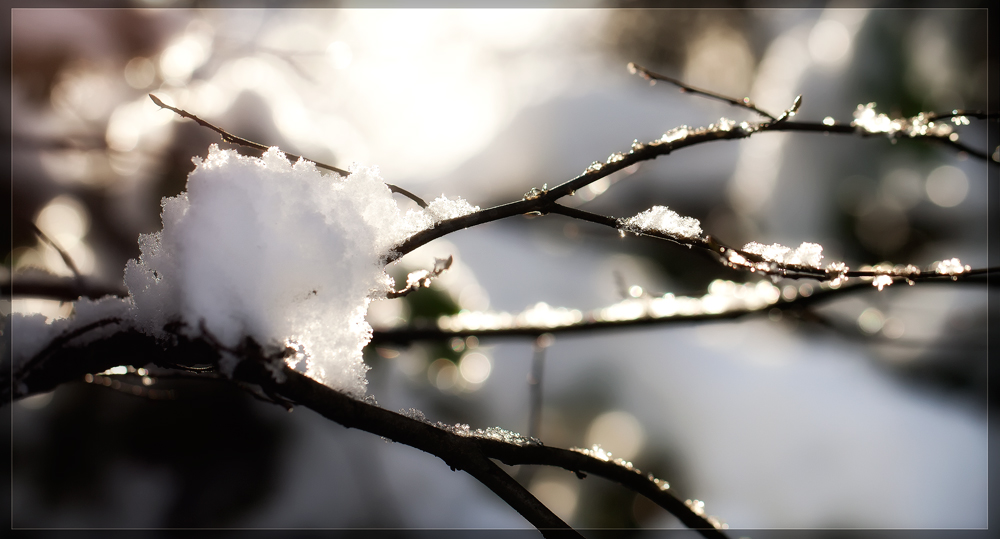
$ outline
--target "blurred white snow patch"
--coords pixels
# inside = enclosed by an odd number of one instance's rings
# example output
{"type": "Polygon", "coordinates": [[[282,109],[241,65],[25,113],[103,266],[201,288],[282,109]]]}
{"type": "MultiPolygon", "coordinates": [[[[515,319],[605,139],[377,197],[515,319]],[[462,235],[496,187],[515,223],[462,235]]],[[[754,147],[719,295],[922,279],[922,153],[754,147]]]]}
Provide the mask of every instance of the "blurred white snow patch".
{"type": "Polygon", "coordinates": [[[83,298],[74,303],[72,316],[68,318],[51,319],[40,313],[12,313],[11,319],[12,369],[17,373],[30,359],[34,358],[59,336],[69,336],[71,332],[90,326],[92,328],[78,337],[66,341],[67,345],[80,345],[120,329],[121,325],[130,323],[129,310],[131,306],[129,300],[107,296],[98,300],[83,298]]]}
{"type": "Polygon", "coordinates": [[[365,393],[366,382],[361,350],[370,341],[372,329],[364,318],[370,300],[385,294],[393,283],[384,271],[382,259],[395,245],[413,233],[436,223],[440,218],[424,210],[401,213],[376,168],[352,167],[348,178],[322,174],[313,163],[302,160],[292,165],[277,148],[272,148],[260,158],[246,157],[211,145],[207,159],[194,159],[196,168],[189,176],[186,191],[175,197],[162,199],[162,231],[140,237],[141,257],[126,264],[125,280],[134,302],[136,323],[143,332],[162,337],[166,323],[182,322],[181,332],[194,336],[206,332],[226,347],[236,347],[246,336],[269,348],[293,345],[306,354],[306,374],[332,387],[358,397],[365,393]]]}
{"type": "Polygon", "coordinates": [[[682,216],[665,206],[653,206],[653,207],[632,217],[620,221],[622,228],[638,232],[650,231],[659,232],[674,236],[691,239],[696,239],[701,235],[702,231],[699,220],[691,217],[682,216]]]}

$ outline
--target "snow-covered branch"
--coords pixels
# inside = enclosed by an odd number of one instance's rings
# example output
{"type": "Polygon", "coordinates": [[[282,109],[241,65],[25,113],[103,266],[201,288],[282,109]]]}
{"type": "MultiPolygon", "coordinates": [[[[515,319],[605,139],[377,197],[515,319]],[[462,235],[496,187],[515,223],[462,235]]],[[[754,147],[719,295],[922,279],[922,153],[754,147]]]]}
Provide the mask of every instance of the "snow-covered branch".
{"type": "Polygon", "coordinates": [[[697,88],[630,63],[633,72],[760,114],[764,121],[738,123],[725,117],[705,127],[678,126],[649,142],[633,141],[628,152],[617,152],[555,187],[532,188],[520,199],[486,209],[443,196],[430,202],[382,180],[377,168],[353,167],[349,171],[309,161],[234,135],[150,94],[153,103],[219,133],[224,141],[264,151],[262,158],[249,158],[213,145],[205,159],[197,158],[184,193],[163,200],[162,231],[140,237],[141,256],[125,267],[125,289],[92,283],[81,277],[70,257],[42,233],[74,271],[76,278],[0,283],[11,297],[45,297],[76,301],[73,318],[49,322],[42,316],[13,316],[7,331],[26,337],[8,357],[0,383],[6,401],[46,392],[70,381],[112,376],[116,367],[211,371],[213,379],[234,382],[262,399],[286,406],[303,405],[346,427],[356,428],[426,451],[478,479],[546,535],[574,533],[566,523],[493,462],[552,466],[607,478],[650,499],[707,537],[721,537],[722,522],[705,514],[701,502],[674,497],[667,483],[600,449],[558,449],[498,428],[472,430],[466,425],[451,426],[385,410],[366,397],[366,370],[361,351],[370,343],[406,343],[462,337],[530,336],[736,319],[765,313],[802,312],[817,304],[862,291],[881,290],[896,283],[982,283],[1000,268],[973,268],[952,257],[927,266],[878,264],[851,268],[843,261],[823,262],[822,245],[806,242],[795,248],[753,241],[737,249],[704,232],[699,221],[658,205],[630,217],[607,216],[563,205],[560,200],[627,167],[703,143],[742,139],[769,131],[794,131],[917,139],[944,144],[985,160],[988,154],[962,145],[954,128],[968,123],[968,118],[995,119],[993,114],[958,111],[892,119],[876,112],[873,104],[859,106],[851,123],[791,121],[802,104],[801,95],[781,114],[766,113],[751,102],[697,88]],[[590,312],[540,303],[522,312],[466,312],[440,316],[433,327],[414,326],[372,331],[364,315],[375,299],[397,299],[424,288],[450,268],[454,258],[438,259],[432,268],[412,272],[399,290],[385,269],[422,245],[466,228],[524,214],[555,214],[615,230],[696,248],[727,269],[771,277],[757,282],[714,281],[702,296],[637,295],[590,312]],[[818,280],[815,288],[776,287],[781,278],[818,280]],[[390,194],[402,193],[421,207],[404,213],[390,194]]]}

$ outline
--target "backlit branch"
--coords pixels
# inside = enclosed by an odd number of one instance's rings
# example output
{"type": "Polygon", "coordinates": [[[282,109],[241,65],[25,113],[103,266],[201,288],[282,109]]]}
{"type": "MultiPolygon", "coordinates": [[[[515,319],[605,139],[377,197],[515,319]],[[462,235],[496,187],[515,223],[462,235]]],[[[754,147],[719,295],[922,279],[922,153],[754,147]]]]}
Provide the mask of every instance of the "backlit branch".
{"type": "MultiPolygon", "coordinates": [[[[148,94],[150,98],[157,106],[170,110],[182,117],[190,119],[202,126],[210,129],[219,134],[225,142],[255,149],[264,152],[268,151],[269,147],[232,134],[184,110],[168,105],[152,94],[148,94]]],[[[297,155],[285,152],[286,157],[293,162],[302,159],[313,162],[317,167],[334,172],[346,178],[350,173],[345,170],[297,155]]],[[[421,207],[427,207],[426,202],[416,195],[395,185],[386,183],[391,192],[403,195],[417,203],[421,207]]]]}
{"type": "MultiPolygon", "coordinates": [[[[554,466],[577,472],[581,477],[589,473],[617,482],[655,502],[706,537],[715,538],[726,537],[715,528],[722,525],[717,520],[705,516],[700,505],[682,502],[670,492],[666,483],[650,475],[644,475],[630,464],[598,450],[568,450],[546,447],[536,440],[495,428],[471,431],[466,425],[449,426],[399,414],[343,394],[284,365],[282,353],[267,355],[259,345],[249,342],[236,348],[221,348],[218,342],[207,334],[195,339],[180,336],[170,345],[131,329],[87,340],[87,334],[122,321],[108,318],[62,336],[26,365],[43,372],[17,372],[14,379],[5,379],[9,371],[0,374],[0,387],[14,389],[3,397],[17,399],[49,390],[60,383],[84,378],[85,374],[100,373],[120,365],[217,364],[221,355],[237,353],[240,359],[231,379],[241,387],[256,386],[273,401],[305,406],[346,427],[359,429],[427,452],[440,458],[453,469],[466,471],[489,488],[548,537],[580,536],[489,459],[496,459],[509,464],[528,464],[554,466]],[[63,378],[56,382],[47,374],[63,378]],[[77,368],[66,368],[75,361],[77,368]],[[78,338],[87,342],[73,344],[78,338]]],[[[214,373],[208,377],[218,380],[214,373]]]]}
{"type": "Polygon", "coordinates": [[[630,62],[627,66],[630,73],[637,74],[653,83],[657,81],[663,81],[674,85],[680,88],[682,92],[686,92],[726,102],[732,105],[750,110],[773,121],[776,120],[776,117],[756,107],[748,97],[741,99],[737,99],[707,90],[694,87],[679,80],[657,73],[637,64],[630,62]]]}
{"type": "MultiPolygon", "coordinates": [[[[499,429],[469,432],[465,426],[448,429],[386,410],[371,404],[353,399],[290,369],[285,369],[284,382],[276,382],[260,363],[245,360],[237,370],[237,376],[244,375],[249,382],[270,386],[273,391],[310,408],[324,416],[349,428],[358,428],[417,448],[440,457],[451,467],[465,470],[475,476],[479,473],[468,470],[492,458],[511,464],[536,464],[554,466],[577,472],[588,472],[619,483],[647,497],[676,516],[689,527],[699,530],[705,537],[720,538],[725,536],[717,530],[714,523],[666,491],[665,483],[649,475],[643,475],[630,464],[609,459],[606,454],[549,448],[536,441],[499,429]]],[[[493,479],[505,483],[506,487],[487,486],[510,503],[510,499],[498,490],[511,487],[509,496],[526,500],[511,505],[545,533],[547,528],[559,529],[561,521],[544,507],[532,508],[538,501],[523,488],[519,490],[502,478],[496,475],[498,468],[489,473],[493,479]],[[551,516],[541,515],[543,509],[551,516]],[[531,517],[525,513],[537,513],[531,517]]]]}

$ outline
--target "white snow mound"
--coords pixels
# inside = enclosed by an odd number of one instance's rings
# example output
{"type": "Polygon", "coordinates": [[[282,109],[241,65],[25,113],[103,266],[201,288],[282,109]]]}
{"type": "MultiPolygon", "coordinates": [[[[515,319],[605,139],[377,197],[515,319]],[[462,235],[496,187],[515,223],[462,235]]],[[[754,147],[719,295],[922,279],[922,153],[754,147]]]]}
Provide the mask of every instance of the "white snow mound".
{"type": "Polygon", "coordinates": [[[190,174],[185,192],[162,201],[162,231],[140,237],[141,257],[126,264],[125,280],[134,304],[133,313],[137,326],[146,333],[163,337],[166,323],[180,321],[184,333],[197,336],[204,330],[226,347],[235,347],[248,335],[264,346],[291,345],[307,353],[307,374],[330,386],[356,396],[364,396],[366,383],[362,349],[370,341],[372,329],[364,318],[371,299],[383,297],[392,285],[381,259],[401,240],[444,219],[478,210],[463,200],[437,200],[432,208],[402,214],[376,168],[353,167],[347,178],[321,174],[313,163],[301,160],[292,166],[277,148],[272,148],[260,158],[247,157],[211,145],[207,159],[194,158],[195,170],[190,174]],[[445,205],[450,211],[433,211],[445,205]]]}

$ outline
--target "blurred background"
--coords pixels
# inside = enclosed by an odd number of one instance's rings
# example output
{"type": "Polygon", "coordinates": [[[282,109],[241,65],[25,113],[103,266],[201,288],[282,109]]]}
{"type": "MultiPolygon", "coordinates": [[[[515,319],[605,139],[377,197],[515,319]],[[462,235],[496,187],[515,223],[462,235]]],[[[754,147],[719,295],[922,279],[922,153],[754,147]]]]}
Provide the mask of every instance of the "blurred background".
{"type": "MultiPolygon", "coordinates": [[[[73,275],[56,251],[35,236],[31,222],[62,246],[90,282],[120,287],[125,261],[139,255],[137,236],[159,230],[160,198],[181,193],[194,156],[204,156],[219,136],[150,103],[148,92],[243,137],[343,168],[355,163],[380,166],[384,179],[424,197],[461,196],[481,208],[520,198],[529,188],[562,183],[608,155],[680,125],[705,126],[721,117],[755,121],[747,112],[628,75],[628,61],[734,97],[750,96],[758,106],[777,115],[802,93],[801,120],[850,122],[857,105],[872,102],[891,116],[987,107],[988,52],[983,9],[776,9],[664,10],[616,9],[528,10],[19,9],[11,11],[12,247],[4,257],[3,279],[73,275]]],[[[928,285],[852,295],[819,308],[811,319],[780,317],[556,337],[545,349],[540,437],[547,445],[589,447],[594,443],[669,482],[678,497],[696,499],[733,528],[974,528],[987,526],[988,440],[999,441],[988,425],[987,314],[999,315],[984,285],[928,285]]],[[[149,379],[159,398],[81,382],[10,405],[13,459],[11,500],[14,527],[522,528],[527,523],[480,484],[430,455],[328,422],[305,408],[290,414],[221,382],[149,379]]],[[[974,267],[986,267],[989,164],[937,144],[819,134],[777,133],[695,147],[628,169],[577,193],[574,203],[598,213],[626,218],[657,204],[700,219],[703,229],[730,244],[820,242],[827,260],[842,260],[854,267],[886,261],[923,266],[954,257],[974,267]]],[[[755,280],[723,268],[699,252],[555,216],[510,219],[456,233],[419,249],[388,270],[398,278],[442,254],[457,260],[442,280],[402,300],[374,302],[368,317],[376,330],[466,310],[520,310],[538,303],[588,310],[618,301],[634,286],[653,294],[702,295],[713,279],[755,280]]],[[[471,339],[367,349],[369,392],[388,410],[419,409],[431,420],[528,432],[532,339],[471,339]]],[[[576,526],[598,528],[675,527],[680,523],[649,501],[602,479],[542,468],[510,471],[555,512],[576,526]]],[[[54,319],[72,314],[72,304],[34,298],[2,299],[1,312],[41,312],[54,319]]],[[[962,142],[989,152],[986,124],[961,127],[962,142]]],[[[133,5],[169,8],[169,0],[133,5]]],[[[808,288],[808,280],[778,285],[808,288]]]]}

